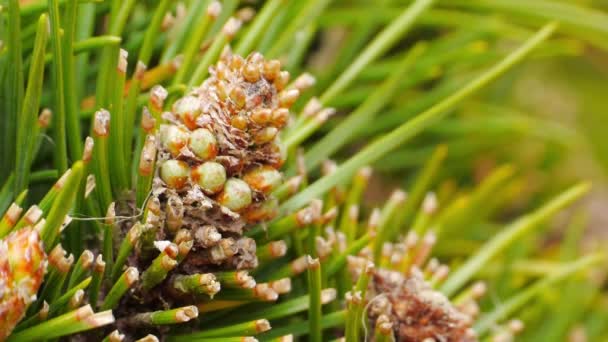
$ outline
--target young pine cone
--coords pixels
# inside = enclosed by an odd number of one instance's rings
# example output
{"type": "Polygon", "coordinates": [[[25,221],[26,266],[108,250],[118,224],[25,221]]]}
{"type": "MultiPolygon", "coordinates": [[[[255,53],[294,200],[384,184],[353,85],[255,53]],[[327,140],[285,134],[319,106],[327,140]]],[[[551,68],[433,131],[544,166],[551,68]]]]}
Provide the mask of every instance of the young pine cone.
{"type": "Polygon", "coordinates": [[[399,341],[422,341],[429,339],[444,341],[472,342],[477,340],[471,328],[473,318],[466,314],[459,311],[443,294],[432,288],[416,268],[407,277],[399,272],[383,269],[375,270],[371,280],[371,295],[383,295],[373,302],[368,313],[370,319],[373,323],[383,315],[389,317],[393,323],[392,328],[395,335],[399,341]]]}
{"type": "Polygon", "coordinates": [[[255,241],[242,235],[247,225],[270,220],[277,214],[278,201],[271,194],[282,182],[282,174],[278,171],[285,159],[278,133],[286,124],[289,118],[289,108],[300,94],[296,89],[285,89],[290,74],[280,70],[280,63],[275,60],[266,61],[259,53],[254,53],[245,59],[226,50],[216,66],[210,68],[210,77],[198,88],[175,102],[172,111],[162,114],[167,123],[160,126],[160,144],[157,155],[158,172],[153,185],[153,196],[149,202],[158,207],[159,215],[146,223],[161,226],[156,238],[171,240],[179,229],[187,229],[194,238],[194,247],[179,267],[188,274],[220,269],[250,269],[257,266],[255,241]]]}
{"type": "Polygon", "coordinates": [[[29,304],[36,299],[36,294],[42,283],[47,266],[47,260],[38,231],[30,227],[26,227],[10,234],[0,241],[0,341],[4,340],[11,332],[17,323],[22,319],[29,304]]]}
{"type": "Polygon", "coordinates": [[[439,291],[438,286],[448,277],[450,267],[431,257],[436,238],[435,232],[430,231],[421,236],[414,231],[410,231],[407,236],[394,243],[385,242],[381,247],[381,251],[377,256],[378,268],[374,267],[371,250],[365,249],[356,257],[349,257],[349,269],[354,279],[358,279],[365,273],[369,280],[365,297],[368,304],[367,314],[371,329],[383,329],[385,334],[393,336],[399,341],[447,341],[470,342],[478,340],[472,327],[479,310],[477,301],[485,292],[485,285],[481,283],[475,285],[472,290],[466,292],[457,299],[452,301],[439,291]]]}

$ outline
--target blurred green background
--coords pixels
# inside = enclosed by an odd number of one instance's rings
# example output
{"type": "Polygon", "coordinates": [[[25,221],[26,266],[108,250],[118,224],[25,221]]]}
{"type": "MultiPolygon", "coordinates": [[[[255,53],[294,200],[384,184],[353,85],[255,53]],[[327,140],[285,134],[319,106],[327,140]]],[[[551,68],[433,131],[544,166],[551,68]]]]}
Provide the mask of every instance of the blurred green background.
{"type": "MultiPolygon", "coordinates": [[[[539,259],[570,260],[585,252],[605,248],[608,237],[608,67],[608,1],[443,0],[421,17],[417,26],[401,46],[363,72],[359,83],[331,104],[346,113],[357,104],[393,69],[405,50],[419,40],[429,40],[429,49],[422,55],[395,98],[359,136],[349,149],[354,151],[374,136],[388,131],[402,121],[428,108],[513,47],[518,39],[550,19],[562,19],[559,33],[530,58],[493,84],[482,93],[458,107],[454,114],[376,164],[375,192],[368,201],[379,204],[393,185],[408,187],[414,182],[416,173],[424,164],[439,142],[448,146],[448,153],[437,187],[439,193],[456,185],[470,187],[483,182],[499,165],[513,165],[516,176],[504,182],[505,186],[488,198],[502,198],[508,209],[493,214],[495,220],[507,219],[525,208],[534,207],[568,185],[584,178],[593,182],[592,192],[575,208],[561,215],[544,229],[544,234],[522,240],[486,275],[494,279],[486,307],[500,306],[500,299],[517,292],[532,279],[550,271],[553,264],[539,259]],[[524,256],[524,262],[508,262],[524,256]]],[[[520,314],[529,327],[519,339],[529,341],[602,341],[606,339],[608,320],[608,298],[604,264],[590,277],[578,277],[554,289],[547,289],[545,295],[520,314]]],[[[369,11],[369,1],[343,1],[326,11],[319,20],[322,31],[317,31],[312,45],[317,49],[305,59],[306,69],[314,71],[323,84],[333,78],[332,72],[348,55],[348,47],[360,40],[366,24],[373,36],[374,23],[385,23],[398,13],[397,6],[408,1],[386,1],[385,9],[379,4],[369,11]]],[[[468,242],[485,240],[497,231],[485,222],[459,229],[451,240],[441,242],[437,250],[453,257],[467,250],[468,242]]],[[[342,120],[339,114],[329,123],[327,130],[342,120]]]]}

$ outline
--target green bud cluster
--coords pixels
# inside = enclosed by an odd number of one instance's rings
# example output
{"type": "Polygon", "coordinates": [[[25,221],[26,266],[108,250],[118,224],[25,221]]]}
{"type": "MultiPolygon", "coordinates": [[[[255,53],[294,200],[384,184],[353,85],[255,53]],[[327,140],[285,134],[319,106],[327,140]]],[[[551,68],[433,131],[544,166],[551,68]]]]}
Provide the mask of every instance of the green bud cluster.
{"type": "Polygon", "coordinates": [[[266,61],[259,53],[253,53],[247,59],[225,52],[216,66],[211,68],[211,77],[199,88],[173,103],[170,123],[161,125],[160,132],[161,147],[158,152],[159,175],[163,186],[173,193],[185,194],[189,191],[199,191],[215,204],[234,213],[247,224],[270,220],[277,211],[270,208],[278,203],[270,194],[282,183],[282,175],[278,170],[283,164],[285,157],[278,133],[289,121],[289,108],[299,96],[298,89],[285,89],[289,78],[289,73],[280,69],[280,62],[275,60],[266,61]]]}

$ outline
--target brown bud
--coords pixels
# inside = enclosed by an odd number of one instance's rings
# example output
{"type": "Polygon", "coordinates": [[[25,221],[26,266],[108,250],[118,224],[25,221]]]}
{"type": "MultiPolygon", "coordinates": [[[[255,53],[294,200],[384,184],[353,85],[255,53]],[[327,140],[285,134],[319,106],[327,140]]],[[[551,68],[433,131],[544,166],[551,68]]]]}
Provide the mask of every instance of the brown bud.
{"type": "Polygon", "coordinates": [[[268,60],[270,61],[266,61],[263,65],[263,74],[264,78],[271,82],[275,80],[279,76],[280,72],[281,64],[279,60],[268,60]]]}
{"type": "Polygon", "coordinates": [[[252,83],[259,81],[260,77],[260,72],[257,66],[251,63],[247,63],[243,69],[242,72],[244,79],[249,82],[252,83]]]}
{"type": "Polygon", "coordinates": [[[244,64],[245,63],[244,59],[240,56],[235,54],[236,55],[232,55],[232,57],[230,61],[230,65],[231,69],[236,70],[240,69],[244,64]]]}
{"type": "Polygon", "coordinates": [[[218,81],[216,84],[216,90],[218,97],[220,101],[226,101],[226,100],[228,96],[228,92],[226,88],[226,84],[222,81],[218,81]]]}
{"type": "Polygon", "coordinates": [[[272,113],[271,109],[263,108],[257,108],[252,112],[250,116],[252,121],[257,124],[262,125],[267,123],[270,122],[273,117],[273,113],[272,113]]]}
{"type": "Polygon", "coordinates": [[[246,96],[245,92],[242,88],[237,86],[232,89],[230,93],[230,98],[234,104],[237,108],[241,108],[245,107],[246,101],[246,96]]]}
{"type": "Polygon", "coordinates": [[[226,78],[227,68],[226,64],[222,61],[220,61],[215,67],[215,73],[216,77],[220,82],[217,83],[224,83],[220,81],[223,80],[226,78]]]}
{"type": "Polygon", "coordinates": [[[267,143],[271,141],[275,138],[278,133],[278,129],[277,128],[272,126],[269,126],[264,128],[257,132],[257,133],[254,137],[254,142],[259,145],[267,143]]]}
{"type": "Polygon", "coordinates": [[[241,115],[236,115],[231,118],[231,125],[236,128],[240,130],[246,130],[248,126],[248,123],[247,118],[241,115]]]}
{"type": "Polygon", "coordinates": [[[278,74],[280,75],[275,79],[274,84],[278,91],[282,91],[287,85],[289,83],[290,75],[288,71],[282,71],[278,74]]]}
{"type": "Polygon", "coordinates": [[[289,119],[289,110],[286,108],[279,108],[275,110],[274,110],[272,114],[272,122],[275,126],[280,127],[284,127],[287,123],[289,119]]]}

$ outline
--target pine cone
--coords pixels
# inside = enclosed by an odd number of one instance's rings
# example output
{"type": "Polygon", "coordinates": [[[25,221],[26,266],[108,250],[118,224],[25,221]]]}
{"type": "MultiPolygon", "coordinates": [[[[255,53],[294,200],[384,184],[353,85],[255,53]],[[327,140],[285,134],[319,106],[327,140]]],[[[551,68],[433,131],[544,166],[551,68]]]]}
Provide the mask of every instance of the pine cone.
{"type": "MultiPolygon", "coordinates": [[[[473,342],[477,340],[471,328],[472,318],[456,309],[445,296],[430,286],[423,278],[420,271],[414,270],[407,276],[395,271],[380,269],[374,272],[370,286],[371,288],[370,298],[381,295],[380,300],[372,302],[368,315],[371,321],[375,322],[384,313],[393,323],[393,330],[398,341],[422,341],[428,338],[443,341],[473,342]]],[[[371,326],[376,326],[372,322],[371,326]]]]}
{"type": "Polygon", "coordinates": [[[201,86],[175,103],[172,112],[163,114],[170,124],[161,125],[157,158],[159,167],[158,177],[154,179],[154,195],[161,207],[159,223],[163,238],[172,237],[177,228],[187,228],[195,236],[194,248],[182,265],[189,273],[207,271],[210,266],[231,269],[251,269],[257,266],[255,241],[241,235],[248,224],[270,220],[276,215],[278,202],[270,195],[283,181],[278,169],[285,160],[277,133],[289,120],[289,108],[300,93],[296,90],[284,90],[289,77],[289,73],[280,71],[280,62],[273,60],[267,61],[257,52],[245,59],[226,50],[219,63],[210,70],[211,75],[201,86]]]}
{"type": "MultiPolygon", "coordinates": [[[[138,268],[142,274],[142,285],[131,298],[121,304],[126,308],[164,302],[163,309],[177,303],[212,297],[219,289],[219,283],[209,274],[214,272],[253,269],[258,265],[255,240],[244,236],[244,231],[254,224],[271,220],[278,212],[278,200],[271,194],[283,181],[279,170],[285,158],[278,134],[289,120],[289,108],[299,95],[298,89],[285,89],[290,75],[280,69],[280,62],[273,60],[267,61],[257,52],[244,59],[226,50],[217,65],[210,68],[210,77],[198,88],[175,102],[171,111],[163,113],[164,120],[155,139],[149,140],[156,148],[156,163],[151,196],[147,202],[140,236],[137,240],[135,256],[129,259],[129,265],[138,268]],[[179,291],[179,284],[192,279],[183,276],[194,276],[209,280],[210,285],[206,294],[179,291]],[[156,273],[148,271],[159,257],[159,249],[164,262],[157,261],[164,269],[156,273]]],[[[149,155],[145,160],[154,160],[149,155]]]]}

